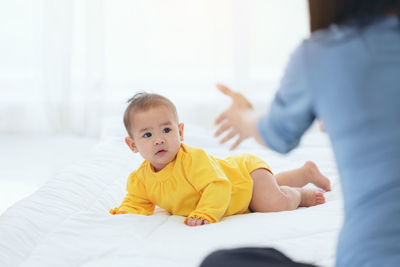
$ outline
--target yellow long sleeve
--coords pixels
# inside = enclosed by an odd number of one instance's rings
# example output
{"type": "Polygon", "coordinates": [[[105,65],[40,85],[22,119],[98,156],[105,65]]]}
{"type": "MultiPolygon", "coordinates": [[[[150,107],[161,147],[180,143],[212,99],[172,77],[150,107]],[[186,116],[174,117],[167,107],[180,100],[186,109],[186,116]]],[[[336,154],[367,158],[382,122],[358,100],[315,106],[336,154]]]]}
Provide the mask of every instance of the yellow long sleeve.
{"type": "Polygon", "coordinates": [[[112,214],[124,214],[128,213],[135,214],[150,215],[154,213],[155,205],[150,201],[147,196],[145,187],[136,176],[136,170],[130,174],[128,179],[127,186],[127,190],[128,192],[120,206],[117,208],[111,209],[110,212],[112,214]]]}
{"type": "Polygon", "coordinates": [[[185,224],[189,218],[196,218],[209,221],[209,223],[212,223],[220,221],[227,209],[231,199],[231,193],[232,187],[231,183],[212,157],[208,155],[202,150],[196,150],[191,154],[191,158],[188,163],[190,171],[188,174],[188,179],[189,181],[201,195],[201,197],[194,211],[191,212],[185,220],[185,224]]]}

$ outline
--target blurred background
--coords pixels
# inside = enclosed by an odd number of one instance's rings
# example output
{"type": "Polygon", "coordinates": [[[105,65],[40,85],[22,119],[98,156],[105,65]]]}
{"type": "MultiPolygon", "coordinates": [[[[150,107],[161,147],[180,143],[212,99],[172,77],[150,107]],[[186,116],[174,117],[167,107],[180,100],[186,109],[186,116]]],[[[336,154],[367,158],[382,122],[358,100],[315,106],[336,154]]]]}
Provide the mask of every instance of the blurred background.
{"type": "Polygon", "coordinates": [[[82,157],[99,139],[111,121],[121,121],[126,101],[136,92],[144,90],[165,95],[175,102],[182,122],[201,125],[213,131],[212,124],[217,114],[229,105],[230,101],[215,89],[215,82],[223,83],[247,96],[260,111],[265,111],[276,90],[291,52],[309,33],[307,2],[303,0],[281,1],[277,0],[112,0],[0,0],[0,213],[13,203],[34,191],[56,172],[82,157]]]}

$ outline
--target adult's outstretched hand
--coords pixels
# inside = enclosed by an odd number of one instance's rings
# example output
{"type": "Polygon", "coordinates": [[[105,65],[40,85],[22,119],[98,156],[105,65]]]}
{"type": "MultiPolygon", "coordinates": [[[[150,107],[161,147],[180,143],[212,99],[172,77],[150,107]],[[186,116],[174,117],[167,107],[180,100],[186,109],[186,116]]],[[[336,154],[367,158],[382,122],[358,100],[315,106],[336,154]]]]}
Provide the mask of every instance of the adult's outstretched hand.
{"type": "Polygon", "coordinates": [[[227,142],[233,138],[237,137],[236,142],[229,148],[232,150],[236,148],[243,140],[252,136],[256,138],[259,143],[263,143],[261,138],[258,133],[257,126],[259,115],[255,111],[251,103],[241,94],[233,91],[227,87],[221,84],[217,84],[216,87],[224,94],[231,98],[232,102],[231,106],[218,116],[214,123],[218,128],[214,135],[215,137],[219,137],[222,133],[228,133],[220,141],[221,144],[227,142]]]}

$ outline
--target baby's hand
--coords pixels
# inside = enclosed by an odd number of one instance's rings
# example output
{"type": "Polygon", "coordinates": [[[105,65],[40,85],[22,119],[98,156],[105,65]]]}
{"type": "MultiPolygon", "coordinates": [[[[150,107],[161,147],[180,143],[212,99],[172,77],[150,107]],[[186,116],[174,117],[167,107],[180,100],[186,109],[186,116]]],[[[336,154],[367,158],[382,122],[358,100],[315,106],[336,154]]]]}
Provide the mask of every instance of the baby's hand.
{"type": "Polygon", "coordinates": [[[197,226],[202,225],[209,224],[208,220],[204,220],[195,218],[190,218],[188,219],[186,224],[189,226],[197,226]]]}
{"type": "Polygon", "coordinates": [[[113,215],[124,214],[128,213],[128,212],[118,208],[113,208],[115,209],[112,209],[108,212],[113,215]]]}

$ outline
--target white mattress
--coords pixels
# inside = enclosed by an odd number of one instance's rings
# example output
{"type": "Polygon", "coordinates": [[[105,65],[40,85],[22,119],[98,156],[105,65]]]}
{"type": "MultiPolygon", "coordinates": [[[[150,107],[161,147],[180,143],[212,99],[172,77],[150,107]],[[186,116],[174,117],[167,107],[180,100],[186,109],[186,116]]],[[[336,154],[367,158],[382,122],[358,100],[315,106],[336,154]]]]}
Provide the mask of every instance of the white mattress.
{"type": "MultiPolygon", "coordinates": [[[[140,266],[198,266],[205,256],[216,249],[249,246],[275,247],[294,259],[323,266],[334,266],[335,246],[342,219],[342,200],[336,167],[327,137],[322,133],[315,130],[308,132],[302,141],[300,147],[288,155],[283,156],[265,149],[251,141],[247,141],[234,153],[249,152],[261,157],[269,164],[274,172],[282,171],[301,166],[307,160],[315,161],[323,173],[331,179],[333,191],[325,194],[328,202],[318,206],[277,213],[255,213],[226,217],[219,223],[196,227],[189,227],[183,224],[184,217],[169,215],[157,208],[155,215],[147,216],[129,214],[114,216],[108,214],[109,209],[119,205],[125,194],[125,187],[128,174],[143,162],[139,155],[131,153],[124,143],[124,131],[120,124],[106,128],[100,142],[85,159],[62,170],[35,193],[12,206],[0,218],[0,266],[140,266]]],[[[218,145],[211,131],[194,125],[185,125],[185,143],[205,149],[210,154],[217,157],[224,157],[230,154],[226,146],[218,145]]]]}

